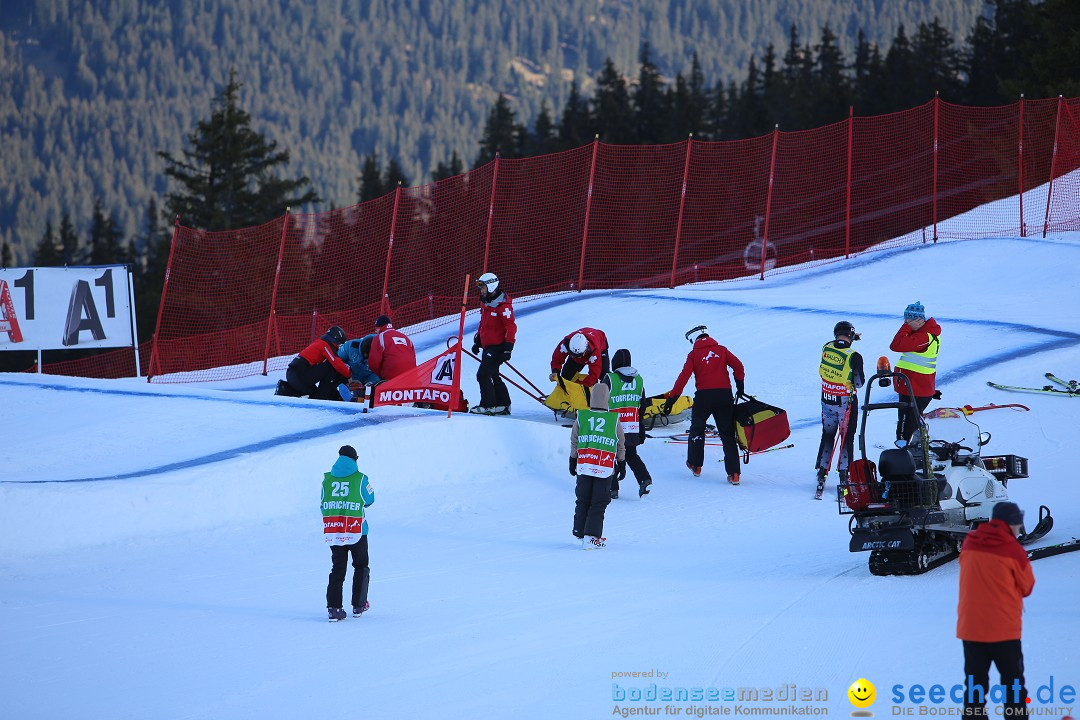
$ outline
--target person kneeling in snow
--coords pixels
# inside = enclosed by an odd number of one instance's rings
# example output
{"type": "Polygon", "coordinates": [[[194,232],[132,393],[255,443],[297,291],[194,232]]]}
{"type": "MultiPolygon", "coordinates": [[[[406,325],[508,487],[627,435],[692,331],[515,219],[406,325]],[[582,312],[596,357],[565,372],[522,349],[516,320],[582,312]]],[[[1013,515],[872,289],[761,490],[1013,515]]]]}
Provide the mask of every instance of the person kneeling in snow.
{"type": "Polygon", "coordinates": [[[324,473],[321,502],[324,538],[331,547],[332,567],[328,580],[326,598],[329,621],[334,622],[344,619],[346,614],[342,606],[343,588],[349,556],[352,555],[353,579],[351,596],[353,617],[358,617],[369,608],[368,591],[370,578],[367,533],[368,525],[363,510],[374,502],[374,491],[367,477],[357,467],[357,454],[353,446],[345,445],[339,449],[339,456],[330,472],[324,473]]]}
{"type": "Polygon", "coordinates": [[[286,380],[278,382],[276,394],[295,397],[308,396],[313,399],[334,400],[341,400],[343,395],[338,386],[344,386],[350,375],[350,369],[337,354],[338,347],[347,340],[344,331],[339,326],[332,326],[327,332],[300,352],[298,356],[290,362],[286,374],[286,380]]]}
{"type": "Polygon", "coordinates": [[[576,477],[576,502],[572,535],[582,540],[583,549],[604,548],[606,540],[603,536],[604,511],[611,500],[611,483],[617,467],[625,465],[625,440],[618,414],[608,410],[609,392],[607,385],[599,384],[594,387],[590,402],[590,410],[579,410],[571,430],[569,468],[570,474],[576,477]]]}
{"type": "Polygon", "coordinates": [[[550,364],[551,372],[548,379],[554,382],[560,378],[574,382],[579,374],[584,373],[585,377],[581,381],[581,385],[586,389],[586,393],[609,372],[608,342],[604,332],[595,328],[584,327],[566,336],[557,346],[553,353],[550,364]]]}

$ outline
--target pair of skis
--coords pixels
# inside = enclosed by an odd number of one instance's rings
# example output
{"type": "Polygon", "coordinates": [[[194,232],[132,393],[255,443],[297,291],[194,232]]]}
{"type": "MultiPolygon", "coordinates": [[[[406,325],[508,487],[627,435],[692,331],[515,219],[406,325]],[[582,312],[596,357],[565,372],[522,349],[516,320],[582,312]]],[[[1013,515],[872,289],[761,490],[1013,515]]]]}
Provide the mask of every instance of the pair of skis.
{"type": "Polygon", "coordinates": [[[1003,390],[1014,391],[1033,392],[1071,396],[1080,396],[1080,382],[1073,380],[1064,380],[1051,373],[1047,372],[1044,376],[1054,384],[1046,385],[1040,388],[1006,385],[996,383],[988,381],[987,384],[992,387],[1003,390]]]}

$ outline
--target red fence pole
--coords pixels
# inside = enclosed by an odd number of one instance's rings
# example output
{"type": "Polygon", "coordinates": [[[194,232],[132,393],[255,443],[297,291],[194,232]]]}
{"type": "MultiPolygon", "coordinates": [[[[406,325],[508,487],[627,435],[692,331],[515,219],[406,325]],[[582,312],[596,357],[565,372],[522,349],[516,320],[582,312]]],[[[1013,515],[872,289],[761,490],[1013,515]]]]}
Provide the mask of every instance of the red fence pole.
{"type": "Polygon", "coordinates": [[[937,207],[938,203],[938,159],[939,137],[939,113],[940,99],[937,91],[935,91],[934,104],[933,153],[933,242],[936,243],[938,238],[937,225],[938,211],[937,207]]]}
{"type": "Polygon", "coordinates": [[[688,175],[693,137],[692,133],[688,136],[686,150],[678,216],[671,272],[669,283],[670,288],[675,288],[675,277],[678,255],[681,239],[681,234],[688,180],[688,175]]]}
{"type": "Polygon", "coordinates": [[[388,290],[388,285],[393,247],[396,229],[397,218],[401,191],[400,181],[398,185],[395,189],[395,193],[388,247],[382,293],[382,298],[380,306],[380,314],[389,315],[388,290]]]}
{"type": "MultiPolygon", "coordinates": [[[[469,286],[470,282],[470,275],[466,274],[461,308],[459,318],[459,325],[457,337],[457,347],[455,353],[452,400],[448,403],[447,418],[451,417],[456,403],[460,393],[462,349],[465,316],[467,311],[469,286]]],[[[469,412],[467,407],[465,412],[469,412]]],[[[496,154],[496,163],[498,158],[496,154]]]]}
{"type": "Polygon", "coordinates": [[[494,203],[500,155],[497,151],[494,161],[494,165],[492,185],[489,201],[489,214],[486,231],[485,242],[484,257],[482,271],[485,274],[488,270],[488,265],[490,242],[493,223],[494,203]]]}
{"type": "Polygon", "coordinates": [[[1024,95],[1021,93],[1019,104],[1019,122],[1018,145],[1018,168],[1019,202],[1019,224],[1021,237],[1026,237],[1023,202],[1024,187],[1023,174],[1023,149],[1024,127],[1024,95]]]}
{"type": "Polygon", "coordinates": [[[848,131],[847,162],[846,191],[845,228],[845,259],[850,258],[850,236],[852,176],[853,150],[853,106],[849,106],[848,131]]]}
{"type": "Polygon", "coordinates": [[[1048,183],[1046,210],[1044,221],[1043,238],[1046,237],[1048,230],[1048,223],[1053,187],[1055,172],[1061,116],[1062,102],[1062,96],[1059,94],[1056,112],[1054,141],[1053,143],[1049,185],[1048,183]]]}
{"type": "Polygon", "coordinates": [[[287,206],[284,219],[279,250],[272,293],[271,304],[269,312],[265,345],[264,350],[264,363],[262,375],[266,377],[268,368],[268,360],[271,338],[271,334],[275,329],[276,300],[279,284],[280,274],[283,258],[283,253],[289,224],[290,214],[290,210],[287,206]]]}
{"type": "Polygon", "coordinates": [[[166,299],[178,232],[180,216],[177,215],[174,222],[174,230],[160,299],[155,328],[152,340],[151,358],[148,367],[147,382],[149,383],[154,374],[154,370],[160,366],[158,339],[160,334],[163,311],[166,299]]]}
{"type": "Polygon", "coordinates": [[[587,242],[595,173],[599,142],[597,134],[594,138],[587,194],[586,210],[579,266],[578,285],[578,292],[583,291],[583,282],[585,257],[587,242]]]}
{"type": "Polygon", "coordinates": [[[775,164],[779,132],[778,125],[774,126],[767,193],[767,200],[763,236],[760,272],[760,279],[764,281],[764,273],[767,251],[771,210],[772,195],[774,180],[775,164]]]}

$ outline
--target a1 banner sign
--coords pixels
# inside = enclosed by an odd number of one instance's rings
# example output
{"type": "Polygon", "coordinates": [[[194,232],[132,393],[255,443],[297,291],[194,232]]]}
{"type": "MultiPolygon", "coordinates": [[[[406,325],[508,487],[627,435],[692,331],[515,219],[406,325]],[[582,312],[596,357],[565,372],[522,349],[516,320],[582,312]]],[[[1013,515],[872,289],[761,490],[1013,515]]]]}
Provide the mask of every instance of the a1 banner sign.
{"type": "Polygon", "coordinates": [[[130,299],[129,274],[125,265],[88,267],[0,269],[0,350],[49,350],[104,347],[127,347],[133,344],[130,299]]]}

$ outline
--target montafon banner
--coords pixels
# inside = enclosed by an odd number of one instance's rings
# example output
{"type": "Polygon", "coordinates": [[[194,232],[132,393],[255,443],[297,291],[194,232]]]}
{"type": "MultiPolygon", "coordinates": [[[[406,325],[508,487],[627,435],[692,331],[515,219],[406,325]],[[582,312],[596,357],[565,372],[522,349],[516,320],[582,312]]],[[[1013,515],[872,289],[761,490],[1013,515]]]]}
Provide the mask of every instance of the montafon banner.
{"type": "Polygon", "coordinates": [[[129,274],[125,265],[54,268],[18,268],[0,269],[0,350],[50,350],[107,347],[124,347],[133,345],[130,299],[129,274]]]}

